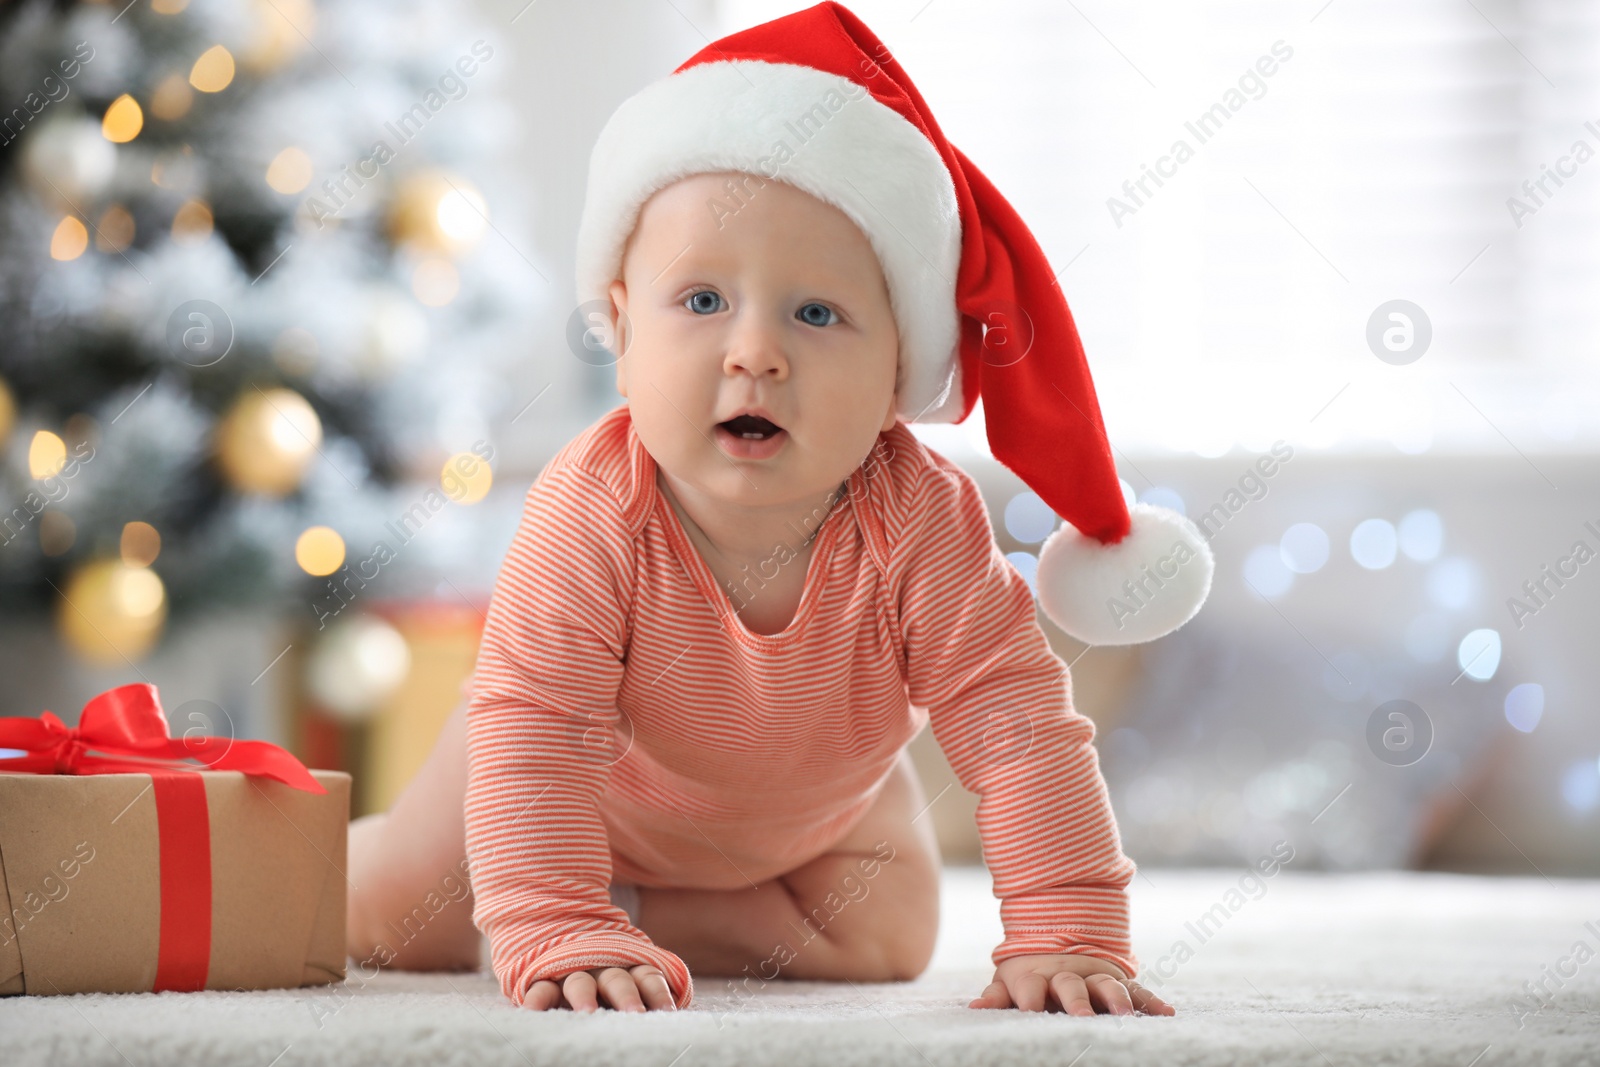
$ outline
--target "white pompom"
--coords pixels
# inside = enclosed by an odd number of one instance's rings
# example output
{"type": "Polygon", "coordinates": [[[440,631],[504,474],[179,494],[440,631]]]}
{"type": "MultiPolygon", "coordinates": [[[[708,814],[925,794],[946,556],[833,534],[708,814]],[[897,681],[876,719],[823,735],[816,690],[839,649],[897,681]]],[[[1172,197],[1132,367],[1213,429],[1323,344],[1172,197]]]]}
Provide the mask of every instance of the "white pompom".
{"type": "Polygon", "coordinates": [[[1214,556],[1194,523],[1171,509],[1137,502],[1129,507],[1132,524],[1129,534],[1116,544],[1103,544],[1066,522],[1042,544],[1036,576],[1037,596],[1046,615],[1070,636],[1092,645],[1125,645],[1151,641],[1175,630],[1193,617],[1208,596],[1214,571],[1214,556]]]}

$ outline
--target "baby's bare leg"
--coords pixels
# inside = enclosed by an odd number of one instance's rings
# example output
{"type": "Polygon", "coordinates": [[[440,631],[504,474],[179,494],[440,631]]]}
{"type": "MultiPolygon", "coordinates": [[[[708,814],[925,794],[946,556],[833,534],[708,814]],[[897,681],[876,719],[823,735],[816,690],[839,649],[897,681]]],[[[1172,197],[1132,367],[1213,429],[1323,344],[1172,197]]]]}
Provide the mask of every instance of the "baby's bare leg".
{"type": "MultiPolygon", "coordinates": [[[[929,815],[911,821],[927,803],[907,751],[867,814],[833,849],[791,873],[738,891],[640,888],[640,926],[655,942],[678,953],[693,973],[861,981],[911,979],[927,967],[937,930],[939,854],[929,815]]],[[[468,970],[480,967],[483,937],[471,922],[472,898],[458,882],[465,860],[466,702],[449,718],[426,762],[388,812],[353,820],[349,832],[348,951],[358,964],[408,970],[468,970]],[[430,894],[450,901],[433,913],[424,905],[430,894]]]]}
{"type": "Polygon", "coordinates": [[[914,819],[927,803],[908,752],[903,752],[894,772],[864,817],[832,850],[785,875],[743,890],[729,891],[640,888],[640,928],[657,943],[677,953],[695,974],[867,981],[910,980],[922,972],[931,958],[938,927],[940,857],[929,815],[914,819]]]}
{"type": "Polygon", "coordinates": [[[447,721],[429,757],[388,812],[362,817],[350,823],[348,844],[349,866],[347,945],[358,966],[421,970],[474,970],[479,968],[482,936],[472,922],[472,896],[464,879],[466,852],[463,802],[467,780],[465,699],[447,721]]]}

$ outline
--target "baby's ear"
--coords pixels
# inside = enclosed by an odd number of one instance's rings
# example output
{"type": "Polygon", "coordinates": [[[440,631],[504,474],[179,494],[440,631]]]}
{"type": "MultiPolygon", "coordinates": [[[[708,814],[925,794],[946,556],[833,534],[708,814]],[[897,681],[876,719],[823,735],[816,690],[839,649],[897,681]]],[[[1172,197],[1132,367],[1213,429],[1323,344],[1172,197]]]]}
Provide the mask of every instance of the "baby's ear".
{"type": "Polygon", "coordinates": [[[627,398],[624,362],[621,357],[629,341],[627,334],[628,322],[626,313],[627,299],[626,284],[620,279],[615,279],[609,284],[608,291],[612,305],[609,311],[612,327],[612,342],[614,346],[616,377],[616,389],[622,397],[627,398]]]}
{"type": "Polygon", "coordinates": [[[626,321],[627,291],[625,282],[619,278],[612,281],[608,287],[608,292],[611,302],[611,307],[609,312],[613,325],[620,330],[626,321]]]}
{"type": "Polygon", "coordinates": [[[901,386],[902,376],[901,368],[897,360],[893,392],[890,398],[884,423],[880,428],[880,432],[886,432],[892,429],[897,419],[897,409],[898,393],[901,386]]]}

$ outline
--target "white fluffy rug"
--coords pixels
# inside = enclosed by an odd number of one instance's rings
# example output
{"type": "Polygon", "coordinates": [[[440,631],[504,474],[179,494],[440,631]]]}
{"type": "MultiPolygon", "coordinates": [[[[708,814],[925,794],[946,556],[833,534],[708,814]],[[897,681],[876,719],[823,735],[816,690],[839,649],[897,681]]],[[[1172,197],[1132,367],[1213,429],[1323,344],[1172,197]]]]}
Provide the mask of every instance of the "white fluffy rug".
{"type": "Polygon", "coordinates": [[[19,997],[0,1000],[0,1065],[106,1064],[121,1067],[182,1063],[279,1067],[313,1064],[545,1065],[870,1064],[1306,1064],[1436,1064],[1471,1067],[1600,1063],[1600,882],[1396,873],[1337,875],[1281,871],[1255,896],[1239,892],[1241,871],[1154,869],[1142,872],[1133,885],[1134,945],[1148,978],[1181,939],[1194,951],[1159,988],[1178,1011],[1175,1017],[1088,1017],[967,1009],[989,979],[988,953],[999,937],[997,907],[982,869],[948,870],[938,951],[929,972],[913,984],[773,983],[747,995],[712,977],[697,980],[695,1004],[684,1013],[520,1012],[501,999],[491,975],[382,974],[365,984],[270,992],[19,997]]]}

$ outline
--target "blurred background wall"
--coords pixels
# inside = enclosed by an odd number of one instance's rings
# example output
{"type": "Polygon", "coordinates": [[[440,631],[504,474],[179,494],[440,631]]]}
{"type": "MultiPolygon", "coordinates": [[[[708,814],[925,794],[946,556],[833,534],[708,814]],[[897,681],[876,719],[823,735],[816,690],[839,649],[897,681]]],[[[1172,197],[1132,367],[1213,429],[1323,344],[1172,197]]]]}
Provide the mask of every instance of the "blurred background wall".
{"type": "MultiPolygon", "coordinates": [[[[1014,203],[1059,271],[1091,364],[1127,496],[1177,506],[1202,525],[1218,557],[1216,587],[1202,615],[1170,638],[1138,649],[1087,649],[1040,621],[1073,672],[1076,705],[1092,718],[1127,851],[1142,863],[1240,863],[1287,837],[1306,867],[1413,866],[1553,875],[1600,872],[1599,567],[1576,559],[1600,551],[1600,302],[1600,14],[1577,2],[1088,3],[851,3],[911,74],[946,131],[1014,203]]],[[[570,273],[591,143],[614,106],[718,36],[794,9],[764,0],[562,3],[165,2],[148,5],[13,5],[0,18],[0,104],[13,116],[0,151],[5,196],[2,511],[19,517],[0,551],[0,714],[75,713],[94,692],[132,679],[157,682],[173,721],[288,742],[313,761],[356,770],[358,810],[382,809],[415,770],[469,675],[481,618],[528,486],[553,452],[617,401],[610,370],[582,346],[570,273]],[[83,40],[95,49],[70,80],[60,66],[83,40]],[[219,44],[229,53],[229,81],[201,62],[219,44]]],[[[1056,519],[987,453],[980,408],[964,425],[916,431],[974,472],[989,497],[998,541],[1024,576],[1056,519]]],[[[926,731],[914,744],[948,860],[976,861],[972,808],[926,731]]]]}

